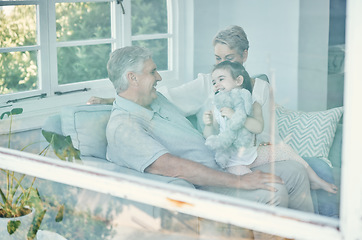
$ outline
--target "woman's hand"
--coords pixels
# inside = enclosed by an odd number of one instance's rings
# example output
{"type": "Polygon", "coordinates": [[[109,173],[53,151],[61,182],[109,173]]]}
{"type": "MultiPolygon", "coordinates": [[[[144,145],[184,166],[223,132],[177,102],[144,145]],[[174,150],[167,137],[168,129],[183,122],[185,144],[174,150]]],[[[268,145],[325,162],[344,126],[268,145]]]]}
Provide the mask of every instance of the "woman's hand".
{"type": "Polygon", "coordinates": [[[213,123],[213,115],[212,111],[206,111],[205,113],[204,111],[203,117],[203,121],[206,126],[211,126],[213,123]]]}
{"type": "Polygon", "coordinates": [[[97,104],[112,104],[114,100],[114,98],[103,98],[92,96],[87,102],[88,105],[97,104]]]}
{"type": "Polygon", "coordinates": [[[220,109],[220,112],[223,117],[226,117],[230,119],[235,112],[233,109],[226,107],[224,107],[220,109]]]}

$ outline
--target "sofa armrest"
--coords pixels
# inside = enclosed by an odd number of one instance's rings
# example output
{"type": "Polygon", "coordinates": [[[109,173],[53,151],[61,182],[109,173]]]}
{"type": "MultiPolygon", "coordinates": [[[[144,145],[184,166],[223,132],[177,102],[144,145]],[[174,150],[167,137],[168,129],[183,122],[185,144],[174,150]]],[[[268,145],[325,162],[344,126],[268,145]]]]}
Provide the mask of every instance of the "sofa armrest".
{"type": "Polygon", "coordinates": [[[339,123],[337,126],[337,128],[334,139],[332,145],[330,149],[329,155],[328,157],[334,167],[336,167],[341,168],[342,150],[342,142],[343,128],[343,124],[339,123]]]}

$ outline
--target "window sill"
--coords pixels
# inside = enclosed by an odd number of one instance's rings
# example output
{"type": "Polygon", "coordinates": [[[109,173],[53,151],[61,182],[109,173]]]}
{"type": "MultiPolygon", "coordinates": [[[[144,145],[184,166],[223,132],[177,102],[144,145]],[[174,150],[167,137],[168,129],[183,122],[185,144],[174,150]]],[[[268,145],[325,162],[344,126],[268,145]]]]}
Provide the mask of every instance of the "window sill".
{"type": "MultiPolygon", "coordinates": [[[[45,121],[49,116],[54,115],[60,113],[63,107],[70,106],[86,104],[87,100],[92,96],[97,96],[101,97],[108,98],[114,97],[114,88],[101,89],[99,88],[85,92],[81,92],[66,94],[58,96],[56,95],[40,99],[34,99],[13,103],[7,107],[0,108],[0,115],[4,112],[9,111],[14,108],[23,108],[23,112],[21,115],[17,115],[13,116],[12,129],[12,133],[27,131],[36,129],[40,129],[43,125],[45,121]]],[[[1,120],[0,129],[0,135],[9,133],[10,119],[6,116],[1,120]]]]}
{"type": "MultiPolygon", "coordinates": [[[[48,117],[59,113],[63,107],[70,106],[82,105],[87,103],[88,99],[92,96],[107,98],[113,98],[115,93],[114,90],[113,85],[109,83],[100,84],[96,87],[92,87],[91,90],[83,92],[77,92],[60,95],[55,95],[44,98],[36,99],[31,99],[10,104],[9,106],[0,108],[0,115],[4,112],[9,111],[14,108],[23,108],[23,113],[20,115],[16,115],[13,117],[12,130],[13,133],[32,130],[41,128],[48,117]]],[[[170,78],[167,74],[161,73],[163,79],[167,79],[167,81],[163,80],[158,83],[158,87],[166,86],[169,87],[174,87],[183,83],[174,78],[170,78]]],[[[0,135],[7,134],[9,133],[10,118],[5,116],[1,121],[0,128],[0,135]]]]}

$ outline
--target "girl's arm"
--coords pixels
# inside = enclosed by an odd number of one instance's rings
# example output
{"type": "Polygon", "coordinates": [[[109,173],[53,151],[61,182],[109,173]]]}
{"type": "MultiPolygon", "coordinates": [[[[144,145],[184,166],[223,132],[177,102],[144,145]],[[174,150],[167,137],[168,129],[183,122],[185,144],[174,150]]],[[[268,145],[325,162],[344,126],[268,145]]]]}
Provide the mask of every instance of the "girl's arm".
{"type": "Polygon", "coordinates": [[[258,102],[254,102],[253,105],[253,117],[247,117],[247,118],[244,125],[246,129],[255,134],[258,134],[262,132],[264,128],[264,123],[262,111],[262,107],[261,106],[258,102]]]}
{"type": "Polygon", "coordinates": [[[205,139],[210,136],[218,134],[218,127],[219,127],[216,121],[214,121],[213,115],[212,111],[206,111],[203,116],[203,121],[205,125],[203,132],[205,139]]]}

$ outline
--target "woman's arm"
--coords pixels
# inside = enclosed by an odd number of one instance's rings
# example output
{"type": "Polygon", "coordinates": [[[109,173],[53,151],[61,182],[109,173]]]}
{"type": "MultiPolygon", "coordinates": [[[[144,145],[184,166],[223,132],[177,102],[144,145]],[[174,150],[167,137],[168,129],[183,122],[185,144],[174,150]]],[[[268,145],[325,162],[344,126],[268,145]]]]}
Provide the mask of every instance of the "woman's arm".
{"type": "Polygon", "coordinates": [[[157,89],[160,92],[172,103],[178,107],[182,112],[185,116],[189,116],[198,113],[203,106],[207,100],[210,94],[213,96],[211,74],[202,74],[200,73],[196,79],[176,87],[170,88],[163,86],[157,89]]]}
{"type": "MultiPolygon", "coordinates": [[[[207,99],[209,95],[212,91],[211,82],[211,78],[210,74],[203,74],[199,73],[197,78],[193,80],[176,87],[170,88],[163,86],[157,89],[160,92],[172,103],[175,105],[183,112],[184,116],[189,116],[194,114],[198,112],[201,108],[207,99]]],[[[115,98],[103,98],[92,96],[87,102],[87,104],[112,104],[115,98]]]]}
{"type": "Polygon", "coordinates": [[[203,121],[205,125],[203,132],[204,137],[206,138],[212,135],[214,135],[218,134],[218,127],[219,127],[216,121],[214,121],[214,119],[212,111],[206,111],[203,116],[203,121]]]}
{"type": "Polygon", "coordinates": [[[254,102],[253,105],[253,117],[247,117],[247,118],[244,125],[246,129],[255,134],[258,134],[262,132],[264,128],[264,123],[262,109],[261,105],[257,102],[254,102]]]}
{"type": "Polygon", "coordinates": [[[91,105],[94,104],[109,104],[107,105],[113,104],[113,103],[115,99],[116,98],[102,98],[94,96],[92,96],[87,102],[87,104],[91,105]]]}

